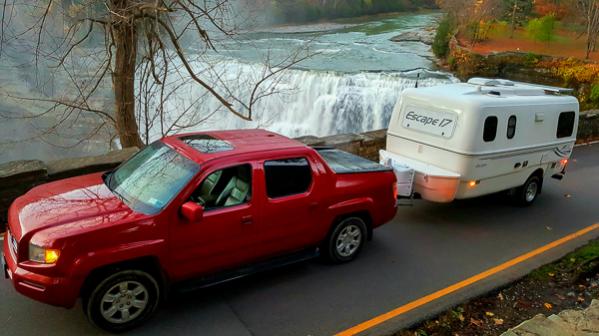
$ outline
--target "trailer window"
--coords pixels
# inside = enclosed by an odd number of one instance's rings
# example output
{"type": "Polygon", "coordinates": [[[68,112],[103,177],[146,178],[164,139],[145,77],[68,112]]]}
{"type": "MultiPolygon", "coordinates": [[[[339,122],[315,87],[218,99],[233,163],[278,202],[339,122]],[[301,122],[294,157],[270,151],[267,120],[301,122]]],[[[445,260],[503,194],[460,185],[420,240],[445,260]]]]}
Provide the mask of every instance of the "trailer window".
{"type": "Polygon", "coordinates": [[[486,142],[490,142],[496,139],[496,135],[498,120],[499,119],[495,116],[490,116],[486,118],[484,125],[483,136],[483,140],[486,142]]]}
{"type": "Polygon", "coordinates": [[[307,192],[312,182],[312,171],[306,158],[294,158],[292,159],[266,161],[264,164],[267,194],[269,198],[278,198],[307,192]]]}
{"type": "Polygon", "coordinates": [[[571,136],[573,132],[575,120],[575,112],[572,111],[568,112],[564,112],[560,113],[557,128],[557,132],[556,134],[557,138],[562,138],[571,136]]]}
{"type": "Polygon", "coordinates": [[[508,139],[512,139],[513,138],[515,134],[516,128],[517,119],[515,115],[511,115],[508,120],[507,133],[507,137],[508,139]]]}

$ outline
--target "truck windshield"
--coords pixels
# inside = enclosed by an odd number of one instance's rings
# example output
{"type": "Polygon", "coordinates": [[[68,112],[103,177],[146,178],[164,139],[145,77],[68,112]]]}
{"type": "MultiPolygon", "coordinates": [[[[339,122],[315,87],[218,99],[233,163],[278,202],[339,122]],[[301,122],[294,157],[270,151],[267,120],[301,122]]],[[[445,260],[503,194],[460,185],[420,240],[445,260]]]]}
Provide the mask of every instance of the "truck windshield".
{"type": "Polygon", "coordinates": [[[199,165],[181,155],[158,140],[145,148],[112,172],[104,175],[104,182],[111,191],[118,196],[133,210],[146,214],[155,214],[161,211],[188,183],[199,170],[199,165]]]}

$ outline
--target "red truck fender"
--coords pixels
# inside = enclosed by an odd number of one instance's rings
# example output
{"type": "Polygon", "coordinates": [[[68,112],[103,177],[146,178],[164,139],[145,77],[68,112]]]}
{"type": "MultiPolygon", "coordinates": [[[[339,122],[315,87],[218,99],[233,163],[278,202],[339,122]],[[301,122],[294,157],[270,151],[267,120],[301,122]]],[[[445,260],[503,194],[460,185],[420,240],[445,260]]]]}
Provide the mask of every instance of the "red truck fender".
{"type": "Polygon", "coordinates": [[[353,214],[361,215],[363,216],[367,214],[368,218],[363,218],[366,223],[368,231],[368,239],[370,239],[372,235],[372,212],[374,208],[374,200],[369,197],[360,197],[351,199],[341,202],[333,204],[327,208],[328,212],[332,214],[333,218],[331,225],[335,224],[340,218],[346,217],[353,214]]]}
{"type": "Polygon", "coordinates": [[[154,260],[156,265],[151,265],[159,268],[154,270],[162,274],[156,274],[158,283],[166,282],[166,275],[160,265],[162,264],[160,259],[161,251],[164,249],[165,243],[164,239],[155,239],[157,240],[139,241],[125,244],[121,244],[116,246],[95,251],[81,256],[74,261],[72,268],[72,277],[79,279],[81,290],[85,284],[90,280],[89,277],[96,271],[115,265],[123,265],[130,262],[134,265],[136,261],[145,260],[154,260]]]}

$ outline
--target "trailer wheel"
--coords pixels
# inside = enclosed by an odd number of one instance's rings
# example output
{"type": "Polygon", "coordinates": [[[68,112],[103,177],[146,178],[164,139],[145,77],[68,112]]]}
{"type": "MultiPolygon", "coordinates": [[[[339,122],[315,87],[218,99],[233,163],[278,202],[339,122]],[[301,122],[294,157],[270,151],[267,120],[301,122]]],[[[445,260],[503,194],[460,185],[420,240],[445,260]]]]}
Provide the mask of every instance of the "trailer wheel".
{"type": "Polygon", "coordinates": [[[83,309],[92,324],[111,333],[118,333],[130,330],[142,324],[154,313],[158,305],[160,297],[160,287],[152,275],[140,270],[124,270],[107,276],[98,283],[89,294],[83,298],[83,309]]]}
{"type": "Polygon", "coordinates": [[[322,256],[332,263],[343,263],[355,259],[361,250],[366,240],[367,230],[364,220],[358,217],[349,217],[342,220],[335,225],[321,248],[322,256]]]}
{"type": "Polygon", "coordinates": [[[515,197],[517,204],[523,206],[528,206],[534,203],[541,189],[541,180],[538,176],[534,175],[528,178],[524,185],[523,185],[516,190],[515,197]]]}

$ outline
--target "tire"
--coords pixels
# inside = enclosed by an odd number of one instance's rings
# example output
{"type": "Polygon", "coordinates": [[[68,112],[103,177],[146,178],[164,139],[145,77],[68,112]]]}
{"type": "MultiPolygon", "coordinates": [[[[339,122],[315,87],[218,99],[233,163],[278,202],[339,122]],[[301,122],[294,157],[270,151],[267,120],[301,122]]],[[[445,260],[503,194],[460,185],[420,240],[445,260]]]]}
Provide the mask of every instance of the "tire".
{"type": "Polygon", "coordinates": [[[93,287],[89,294],[83,298],[83,308],[90,322],[97,327],[112,333],[118,333],[127,331],[139,326],[152,316],[158,306],[160,298],[160,288],[157,281],[152,275],[140,270],[123,270],[109,275],[101,280],[93,287]]]}
{"type": "Polygon", "coordinates": [[[348,262],[356,258],[365,243],[366,239],[367,231],[365,222],[360,217],[349,217],[342,220],[335,225],[321,248],[321,253],[325,259],[333,263],[343,263],[348,262]]]}
{"type": "Polygon", "coordinates": [[[514,193],[516,203],[521,206],[528,206],[534,203],[539,194],[541,190],[542,182],[541,178],[535,175],[528,178],[524,185],[523,185],[517,189],[515,195],[514,193]]]}

